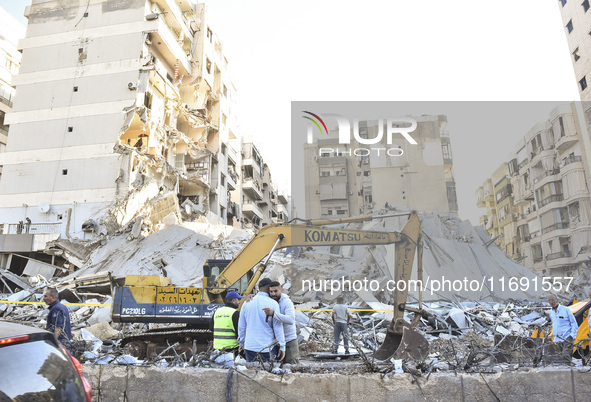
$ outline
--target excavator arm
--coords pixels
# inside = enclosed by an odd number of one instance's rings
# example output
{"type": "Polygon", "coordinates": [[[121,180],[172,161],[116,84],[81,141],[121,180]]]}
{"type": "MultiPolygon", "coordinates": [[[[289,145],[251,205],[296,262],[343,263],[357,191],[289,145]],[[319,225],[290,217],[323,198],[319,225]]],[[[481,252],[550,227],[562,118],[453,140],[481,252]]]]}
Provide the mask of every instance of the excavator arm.
{"type": "MultiPolygon", "coordinates": [[[[312,224],[293,224],[283,223],[265,226],[251,239],[220,274],[208,290],[211,300],[215,299],[257,264],[259,265],[244,294],[249,294],[265,269],[273,252],[278,249],[296,246],[330,246],[395,244],[395,267],[394,280],[398,283],[410,281],[415,254],[418,255],[419,277],[422,278],[422,265],[421,228],[417,213],[413,211],[402,232],[390,232],[355,230],[323,227],[312,224]]],[[[375,357],[383,361],[395,354],[401,357],[411,357],[419,360],[425,356],[428,351],[428,343],[422,336],[412,329],[416,324],[423,313],[422,306],[417,309],[410,309],[405,306],[408,294],[408,286],[400,286],[405,290],[395,290],[393,319],[388,328],[386,340],[376,352],[375,357]],[[404,320],[404,310],[416,312],[416,316],[411,325],[404,320]]],[[[324,220],[321,224],[334,223],[324,220]]]]}
{"type": "Polygon", "coordinates": [[[326,246],[367,245],[390,244],[404,241],[405,235],[400,233],[341,229],[318,227],[310,225],[298,225],[282,223],[265,226],[259,230],[255,236],[249,241],[220,274],[215,281],[210,292],[214,294],[220,294],[237,281],[252,268],[277,249],[295,246],[326,246]]]}

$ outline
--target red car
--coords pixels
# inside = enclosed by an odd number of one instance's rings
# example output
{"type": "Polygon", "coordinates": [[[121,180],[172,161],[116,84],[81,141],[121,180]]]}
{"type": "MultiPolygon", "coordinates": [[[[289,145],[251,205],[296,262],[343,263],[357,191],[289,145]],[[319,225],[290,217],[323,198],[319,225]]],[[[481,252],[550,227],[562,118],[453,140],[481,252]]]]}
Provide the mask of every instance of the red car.
{"type": "Polygon", "coordinates": [[[71,356],[68,352],[57,340],[54,334],[41,329],[18,324],[0,321],[0,401],[11,400],[17,401],[38,400],[49,401],[74,401],[91,402],[91,386],[82,374],[82,367],[78,360],[71,356]]]}

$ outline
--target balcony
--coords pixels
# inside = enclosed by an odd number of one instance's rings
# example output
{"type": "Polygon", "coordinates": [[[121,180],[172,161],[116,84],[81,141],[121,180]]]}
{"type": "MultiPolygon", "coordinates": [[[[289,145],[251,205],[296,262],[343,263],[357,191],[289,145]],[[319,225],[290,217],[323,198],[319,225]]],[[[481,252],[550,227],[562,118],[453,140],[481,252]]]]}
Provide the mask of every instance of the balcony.
{"type": "Polygon", "coordinates": [[[569,164],[578,162],[582,162],[582,156],[575,155],[571,155],[563,160],[563,162],[562,166],[565,166],[569,164]]]}
{"type": "Polygon", "coordinates": [[[539,175],[535,178],[534,177],[533,183],[536,184],[538,183],[547,177],[549,177],[555,175],[560,174],[560,169],[552,169],[554,170],[545,171],[539,175]]]}
{"type": "Polygon", "coordinates": [[[249,201],[245,201],[242,205],[242,214],[246,217],[251,220],[256,216],[258,219],[262,220],[263,218],[263,213],[259,207],[255,204],[254,203],[249,201]]]}
{"type": "Polygon", "coordinates": [[[570,258],[572,254],[571,253],[570,251],[562,251],[564,252],[559,252],[550,254],[546,256],[546,259],[549,260],[553,260],[561,258],[570,258]]]}
{"type": "Polygon", "coordinates": [[[578,140],[578,139],[576,135],[571,135],[569,136],[562,136],[555,144],[555,148],[559,150],[560,151],[568,148],[575,144],[578,140]]]}
{"type": "Polygon", "coordinates": [[[57,223],[51,223],[29,224],[11,224],[7,225],[7,230],[4,234],[24,234],[28,233],[33,234],[45,234],[60,233],[61,229],[61,222],[57,223]]]}
{"type": "Polygon", "coordinates": [[[245,178],[242,183],[242,187],[245,194],[250,198],[254,200],[263,200],[263,195],[260,189],[259,183],[252,178],[245,178]]]}
{"type": "Polygon", "coordinates": [[[533,258],[533,262],[536,263],[543,261],[543,257],[541,256],[534,256],[533,258]]]}
{"type": "Polygon", "coordinates": [[[284,193],[280,192],[278,194],[278,202],[281,204],[286,205],[288,202],[288,198],[284,193]]]}
{"type": "Polygon", "coordinates": [[[545,234],[551,232],[555,230],[562,229],[568,229],[569,227],[569,222],[559,222],[542,229],[542,234],[545,234]]]}
{"type": "Polygon", "coordinates": [[[541,208],[553,202],[563,201],[564,199],[563,194],[556,194],[548,197],[547,197],[539,203],[539,208],[541,208]]]}

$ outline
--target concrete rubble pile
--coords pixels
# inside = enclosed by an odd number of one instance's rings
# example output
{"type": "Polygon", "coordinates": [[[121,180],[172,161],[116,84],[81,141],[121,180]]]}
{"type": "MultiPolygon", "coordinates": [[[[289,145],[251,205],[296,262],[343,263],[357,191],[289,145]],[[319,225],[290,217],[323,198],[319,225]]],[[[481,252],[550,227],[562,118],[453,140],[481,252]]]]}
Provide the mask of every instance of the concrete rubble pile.
{"type": "MultiPolygon", "coordinates": [[[[490,285],[476,291],[458,292],[426,286],[421,298],[430,315],[421,319],[417,328],[430,342],[430,354],[424,362],[376,362],[370,356],[383,341],[392,316],[394,293],[383,290],[330,289],[311,286],[305,289],[306,280],[349,281],[376,280],[381,289],[386,282],[393,280],[394,246],[356,247],[343,246],[280,250],[274,254],[263,276],[280,281],[296,305],[298,330],[303,359],[301,365],[290,367],[263,367],[281,374],[287,370],[320,373],[336,371],[393,373],[402,370],[418,375],[440,370],[511,370],[518,366],[544,364],[535,349],[534,354],[520,353],[519,339],[524,345],[537,327],[547,329],[549,325],[544,291],[532,289],[509,290],[490,285]],[[332,350],[333,328],[330,309],[339,295],[343,295],[350,308],[378,310],[354,312],[350,328],[353,356],[340,356],[341,361],[312,359],[332,350]],[[510,338],[513,342],[512,351],[503,346],[510,338]]],[[[80,265],[81,269],[65,277],[48,280],[41,278],[23,278],[22,291],[17,289],[5,298],[12,301],[40,301],[44,286],[57,286],[64,303],[111,304],[112,285],[130,274],[165,275],[177,286],[202,286],[204,260],[211,258],[230,258],[238,253],[252,236],[252,232],[201,222],[168,226],[150,235],[128,232],[110,238],[92,250],[80,265]]],[[[445,277],[452,281],[464,278],[481,282],[504,277],[537,278],[535,274],[506,257],[490,240],[482,228],[475,228],[451,215],[421,214],[425,246],[423,258],[424,277],[437,278],[445,277]]],[[[246,362],[210,352],[196,355],[188,359],[178,355],[172,347],[159,354],[143,361],[131,356],[119,344],[123,335],[142,330],[147,324],[119,324],[111,322],[109,306],[70,306],[73,329],[78,342],[77,353],[83,361],[99,364],[127,364],[163,366],[248,367],[246,362]]],[[[47,311],[44,306],[23,304],[0,304],[0,319],[22,322],[44,328],[47,311]]],[[[342,225],[351,228],[381,231],[400,231],[405,223],[406,217],[379,218],[363,224],[342,225]]],[[[410,289],[408,304],[418,308],[419,293],[410,289]]],[[[587,291],[585,277],[575,280],[577,292],[587,291]]],[[[416,259],[413,274],[416,280],[416,259]]],[[[411,315],[405,317],[410,323],[411,315]]]]}

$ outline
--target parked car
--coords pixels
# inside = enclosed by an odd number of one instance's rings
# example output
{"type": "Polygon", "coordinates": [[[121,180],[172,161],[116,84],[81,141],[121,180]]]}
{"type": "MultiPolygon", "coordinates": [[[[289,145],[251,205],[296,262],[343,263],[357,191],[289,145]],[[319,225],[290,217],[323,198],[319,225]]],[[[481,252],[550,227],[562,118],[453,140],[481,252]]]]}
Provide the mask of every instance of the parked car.
{"type": "Polygon", "coordinates": [[[0,321],[0,401],[10,400],[21,401],[74,401],[91,402],[91,386],[82,374],[82,366],[57,340],[54,334],[45,330],[18,324],[0,321]]]}

